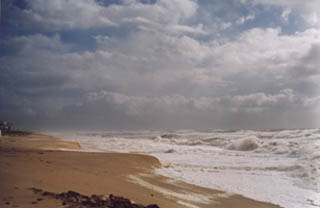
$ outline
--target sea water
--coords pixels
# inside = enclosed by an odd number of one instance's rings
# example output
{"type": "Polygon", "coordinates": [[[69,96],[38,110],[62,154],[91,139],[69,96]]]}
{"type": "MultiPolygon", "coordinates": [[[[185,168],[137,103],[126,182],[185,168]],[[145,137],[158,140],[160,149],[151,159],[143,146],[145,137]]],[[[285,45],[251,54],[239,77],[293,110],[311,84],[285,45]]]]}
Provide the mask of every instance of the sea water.
{"type": "Polygon", "coordinates": [[[157,157],[164,167],[155,171],[160,174],[201,186],[239,194],[261,201],[274,203],[286,208],[311,208],[320,207],[320,129],[298,129],[296,130],[265,130],[261,131],[245,130],[214,130],[204,131],[184,130],[171,132],[159,131],[144,131],[128,132],[124,131],[90,132],[48,133],[55,136],[79,142],[87,151],[112,152],[128,152],[148,154],[157,157]]]}

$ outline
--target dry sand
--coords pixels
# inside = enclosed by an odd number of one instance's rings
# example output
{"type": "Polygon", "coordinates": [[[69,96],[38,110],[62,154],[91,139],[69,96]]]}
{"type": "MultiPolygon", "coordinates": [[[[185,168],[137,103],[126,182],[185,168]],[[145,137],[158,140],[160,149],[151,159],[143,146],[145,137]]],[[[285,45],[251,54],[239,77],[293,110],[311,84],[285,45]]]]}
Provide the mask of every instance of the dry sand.
{"type": "Polygon", "coordinates": [[[160,162],[154,157],[150,156],[134,154],[110,153],[99,153],[81,152],[82,149],[78,143],[64,141],[48,136],[37,134],[31,134],[22,136],[4,136],[0,137],[0,207],[21,207],[25,208],[32,207],[46,207],[50,208],[63,207],[61,201],[38,196],[31,191],[30,188],[38,188],[47,191],[58,193],[72,190],[86,195],[97,194],[107,195],[112,194],[125,197],[143,205],[156,204],[163,208],[175,208],[184,207],[195,208],[199,207],[204,208],[266,208],[279,207],[267,203],[259,202],[237,195],[229,194],[224,192],[203,188],[178,181],[154,174],[153,169],[161,166],[160,162]],[[60,151],[57,149],[69,149],[74,151],[60,151]]]}

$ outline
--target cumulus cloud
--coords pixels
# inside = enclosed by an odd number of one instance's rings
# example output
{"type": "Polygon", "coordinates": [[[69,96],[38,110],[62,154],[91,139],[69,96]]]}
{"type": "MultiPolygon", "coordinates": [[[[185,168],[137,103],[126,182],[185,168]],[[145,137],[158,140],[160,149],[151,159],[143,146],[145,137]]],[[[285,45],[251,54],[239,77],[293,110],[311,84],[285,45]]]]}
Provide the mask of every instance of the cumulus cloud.
{"type": "Polygon", "coordinates": [[[305,19],[310,25],[318,25],[319,27],[320,15],[320,2],[317,0],[311,0],[304,2],[305,1],[295,0],[280,0],[282,1],[274,0],[252,0],[253,3],[260,4],[273,5],[280,6],[285,8],[285,9],[283,14],[285,18],[287,12],[291,9],[296,10],[298,10],[305,19]]]}
{"type": "MultiPolygon", "coordinates": [[[[89,124],[123,128],[131,127],[140,128],[190,128],[194,127],[231,128],[267,128],[281,126],[292,127],[284,119],[302,119],[297,125],[315,125],[307,119],[317,110],[320,78],[319,71],[320,31],[315,26],[293,34],[283,34],[280,27],[262,26],[236,31],[236,35],[217,39],[211,25],[218,25],[214,30],[219,32],[234,31],[237,26],[256,20],[257,14],[242,14],[237,16],[236,21],[227,18],[205,22],[199,13],[202,9],[200,1],[186,0],[161,0],[146,4],[139,1],[122,1],[118,4],[105,5],[94,0],[66,1],[55,0],[45,3],[41,0],[27,1],[28,8],[16,8],[15,12],[27,19],[22,20],[29,23],[29,29],[36,31],[7,36],[0,41],[0,69],[2,70],[0,88],[0,117],[17,120],[23,124],[63,124],[68,123],[77,126],[89,124]],[[74,40],[70,41],[65,36],[66,31],[78,35],[79,29],[87,31],[85,41],[74,40]],[[107,28],[107,30],[91,33],[96,28],[107,28]],[[239,122],[243,117],[247,120],[239,122]]],[[[282,16],[286,21],[290,14],[283,11],[282,16]]],[[[263,1],[254,1],[258,3],[268,4],[263,1]]],[[[286,5],[290,4],[286,1],[282,1],[286,5]]]]}
{"type": "Polygon", "coordinates": [[[243,17],[245,16],[240,17],[236,22],[237,24],[241,25],[248,21],[252,20],[256,17],[255,16],[254,14],[250,14],[250,15],[243,17]]]}

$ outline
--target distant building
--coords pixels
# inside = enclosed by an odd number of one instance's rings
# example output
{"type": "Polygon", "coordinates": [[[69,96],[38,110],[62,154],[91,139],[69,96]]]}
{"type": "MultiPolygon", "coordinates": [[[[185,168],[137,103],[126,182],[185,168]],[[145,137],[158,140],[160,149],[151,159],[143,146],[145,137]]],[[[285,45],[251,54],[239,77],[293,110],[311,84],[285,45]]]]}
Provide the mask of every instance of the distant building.
{"type": "Polygon", "coordinates": [[[0,121],[0,135],[2,135],[10,132],[12,128],[12,124],[10,122],[6,121],[0,121]]]}

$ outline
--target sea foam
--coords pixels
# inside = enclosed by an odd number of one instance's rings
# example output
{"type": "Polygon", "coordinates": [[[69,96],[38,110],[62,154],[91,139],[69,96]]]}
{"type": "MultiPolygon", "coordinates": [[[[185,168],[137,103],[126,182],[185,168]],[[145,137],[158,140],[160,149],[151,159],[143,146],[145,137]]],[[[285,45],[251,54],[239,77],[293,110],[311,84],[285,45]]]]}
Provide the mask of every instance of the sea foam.
{"type": "Polygon", "coordinates": [[[123,152],[130,152],[154,155],[163,163],[163,168],[156,171],[159,173],[177,179],[202,186],[239,194],[258,200],[278,204],[286,208],[309,208],[320,207],[320,129],[297,129],[295,130],[266,130],[262,131],[242,130],[218,130],[200,131],[186,130],[170,132],[159,131],[115,132],[73,132],[65,133],[54,132],[49,134],[62,138],[77,141],[88,151],[123,152]]]}
{"type": "Polygon", "coordinates": [[[247,151],[253,150],[258,148],[260,146],[261,142],[262,141],[258,138],[254,136],[251,136],[251,137],[239,139],[240,140],[234,140],[229,146],[228,144],[228,149],[230,150],[247,151]]]}

